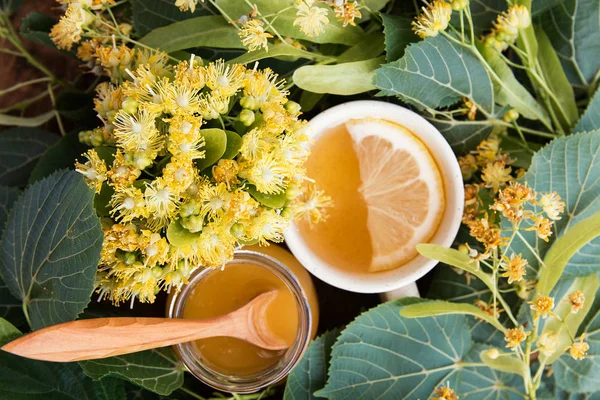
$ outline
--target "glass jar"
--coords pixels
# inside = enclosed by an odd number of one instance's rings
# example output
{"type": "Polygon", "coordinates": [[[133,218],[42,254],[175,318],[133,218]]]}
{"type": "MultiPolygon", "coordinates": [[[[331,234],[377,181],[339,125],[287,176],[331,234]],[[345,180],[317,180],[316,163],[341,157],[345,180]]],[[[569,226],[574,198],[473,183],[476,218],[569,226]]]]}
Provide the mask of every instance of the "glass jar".
{"type": "MultiPolygon", "coordinates": [[[[312,337],[313,320],[310,303],[306,293],[298,279],[284,264],[272,257],[255,251],[239,250],[235,254],[233,259],[226,264],[252,264],[266,269],[280,279],[290,291],[295,301],[298,314],[298,330],[294,342],[278,362],[269,368],[248,376],[240,376],[228,375],[215,370],[206,365],[192,342],[176,345],[174,349],[179,358],[190,372],[197,378],[213,388],[223,391],[239,393],[251,393],[256,392],[283,379],[300,360],[312,337]]],[[[212,273],[219,273],[218,269],[207,269],[197,269],[189,278],[189,283],[182,288],[180,292],[173,295],[169,300],[167,312],[169,318],[183,318],[187,299],[201,280],[212,273]]]]}

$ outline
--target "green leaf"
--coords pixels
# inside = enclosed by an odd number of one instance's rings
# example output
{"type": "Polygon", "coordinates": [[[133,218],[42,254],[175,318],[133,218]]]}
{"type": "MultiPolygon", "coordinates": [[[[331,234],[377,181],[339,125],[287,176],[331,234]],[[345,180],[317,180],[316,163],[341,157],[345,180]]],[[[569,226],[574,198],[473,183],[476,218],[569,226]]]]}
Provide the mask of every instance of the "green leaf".
{"type": "MultiPolygon", "coordinates": [[[[531,231],[520,231],[524,238],[530,246],[538,251],[542,260],[556,238],[561,236],[576,224],[600,211],[600,167],[600,130],[591,132],[575,134],[567,137],[556,139],[534,155],[531,166],[522,179],[533,189],[539,193],[557,192],[566,204],[564,213],[553,227],[553,233],[548,243],[540,239],[531,231]]],[[[600,255],[596,249],[600,246],[600,237],[581,247],[569,261],[564,270],[564,276],[583,276],[600,271],[600,255]]],[[[539,268],[536,258],[518,235],[513,241],[507,251],[508,257],[513,253],[521,253],[536,272],[539,268]]],[[[511,234],[512,230],[509,223],[505,221],[503,227],[507,236],[511,234]]],[[[527,228],[529,221],[523,223],[523,228],[527,228]]],[[[532,210],[542,211],[537,207],[532,210]]]]}
{"type": "Polygon", "coordinates": [[[201,171],[217,162],[222,157],[226,150],[227,146],[227,135],[224,130],[216,128],[208,128],[200,131],[205,140],[205,145],[203,149],[205,150],[205,157],[201,159],[196,160],[196,167],[201,171]]]}
{"type": "Polygon", "coordinates": [[[167,229],[166,235],[169,243],[174,246],[181,246],[188,245],[196,241],[201,234],[200,232],[193,233],[183,227],[179,221],[180,220],[173,220],[169,225],[167,229]]]}
{"type": "Polygon", "coordinates": [[[381,14],[384,29],[385,41],[386,58],[388,62],[396,61],[404,55],[405,50],[408,45],[419,40],[419,38],[412,29],[412,22],[410,18],[404,16],[381,14]]]}
{"type": "Polygon", "coordinates": [[[449,106],[466,97],[471,99],[482,109],[490,113],[493,111],[494,99],[493,87],[488,72],[472,51],[467,48],[454,43],[441,35],[418,42],[407,47],[404,56],[399,60],[384,65],[376,71],[375,86],[380,89],[384,95],[396,96],[407,102],[422,108],[437,108],[449,106]]]}
{"type": "Polygon", "coordinates": [[[577,121],[579,116],[573,89],[562,68],[560,61],[549,40],[546,34],[540,26],[535,29],[535,34],[540,50],[537,57],[543,76],[554,96],[549,100],[554,111],[565,132],[569,132],[577,121]]]}
{"type": "Polygon", "coordinates": [[[553,8],[540,18],[543,27],[557,52],[569,81],[578,88],[586,88],[591,85],[600,67],[600,34],[599,23],[600,3],[596,0],[565,0],[558,6],[553,8]]]}
{"type": "Polygon", "coordinates": [[[409,305],[403,308],[400,314],[402,317],[411,318],[417,318],[456,314],[461,315],[470,315],[483,320],[494,326],[498,330],[503,332],[506,330],[497,320],[474,305],[462,303],[455,303],[444,301],[433,301],[429,302],[409,305]]]}
{"type": "Polygon", "coordinates": [[[498,372],[487,367],[480,361],[479,354],[485,348],[472,342],[465,316],[457,315],[405,319],[400,315],[403,307],[423,301],[415,298],[405,298],[378,306],[361,315],[344,329],[333,347],[328,382],[324,389],[316,392],[315,396],[333,399],[425,399],[431,398],[436,387],[449,384],[462,398],[486,398],[521,399],[522,381],[517,375],[498,372]]]}
{"type": "Polygon", "coordinates": [[[554,243],[543,260],[547,268],[541,268],[538,283],[536,287],[536,292],[542,296],[548,296],[563,274],[563,272],[570,259],[585,245],[600,235],[600,210],[592,216],[580,221],[571,227],[559,238],[554,243]]]}
{"type": "Polygon", "coordinates": [[[247,185],[247,190],[253,198],[262,204],[268,207],[276,209],[282,208],[286,204],[287,200],[285,193],[286,192],[282,192],[277,194],[267,194],[260,192],[252,185],[247,185]]]}
{"type": "Polygon", "coordinates": [[[330,59],[330,57],[300,49],[287,44],[276,44],[269,47],[268,51],[263,49],[256,50],[251,52],[244,53],[244,54],[228,61],[231,64],[249,64],[266,58],[285,57],[290,57],[310,59],[324,59],[322,60],[330,59]]]}
{"type": "Polygon", "coordinates": [[[43,178],[60,169],[74,169],[74,162],[89,148],[80,142],[78,136],[77,131],[66,135],[57,142],[48,148],[42,155],[31,172],[29,179],[30,184],[40,180],[43,178]]]}
{"type": "Polygon", "coordinates": [[[597,275],[593,274],[588,276],[571,279],[562,279],[552,292],[552,297],[556,299],[562,299],[562,301],[558,301],[553,311],[559,318],[551,316],[541,322],[539,330],[541,332],[549,330],[559,335],[559,341],[555,352],[550,355],[543,353],[539,356],[540,361],[549,364],[554,363],[565,351],[571,341],[569,332],[574,333],[578,332],[580,326],[592,306],[592,301],[600,286],[600,280],[597,275]],[[586,301],[583,308],[576,313],[571,312],[572,307],[570,302],[567,300],[567,296],[577,290],[581,290],[585,297],[586,301]]]}
{"type": "Polygon", "coordinates": [[[484,350],[480,352],[480,357],[483,363],[492,369],[507,373],[516,374],[524,378],[529,375],[529,369],[527,365],[520,359],[516,357],[512,356],[504,355],[495,359],[490,358],[488,355],[488,350],[484,350]]]}
{"type": "Polygon", "coordinates": [[[550,126],[550,119],[547,113],[544,109],[516,78],[512,70],[503,60],[497,50],[485,46],[480,42],[476,42],[477,48],[482,56],[493,71],[492,77],[494,84],[495,101],[501,105],[509,106],[515,109],[525,118],[542,121],[545,125],[550,126]]]}
{"type": "Polygon", "coordinates": [[[303,90],[300,97],[300,102],[301,108],[303,112],[308,112],[312,111],[315,107],[325,95],[321,93],[314,93],[309,91],[303,90]]]}
{"type": "Polygon", "coordinates": [[[600,129],[600,89],[597,89],[596,92],[590,101],[585,111],[579,120],[573,131],[573,133],[585,132],[600,129]]]}
{"type": "MultiPolygon", "coordinates": [[[[94,382],[85,376],[79,366],[75,363],[55,363],[38,361],[17,356],[0,350],[0,398],[14,400],[125,400],[124,382],[111,378],[105,379],[99,382],[94,382]]],[[[6,320],[0,318],[0,346],[22,335],[22,333],[6,320]]]]}
{"type": "Polygon", "coordinates": [[[542,2],[538,1],[533,1],[531,7],[531,12],[533,16],[537,16],[547,11],[552,8],[556,7],[563,3],[566,0],[546,0],[542,2]]]}
{"type": "Polygon", "coordinates": [[[4,318],[0,318],[0,347],[4,345],[23,335],[19,330],[8,321],[4,318]]]}
{"type": "Polygon", "coordinates": [[[489,121],[478,121],[447,119],[438,119],[426,117],[426,119],[434,125],[446,139],[454,151],[458,155],[463,154],[470,150],[474,149],[482,140],[486,139],[495,127],[489,121]]]}
{"type": "Polygon", "coordinates": [[[180,21],[204,15],[212,14],[203,2],[198,2],[194,13],[189,12],[182,12],[174,4],[175,2],[171,0],[132,0],[131,5],[133,17],[133,23],[136,35],[143,36],[155,29],[180,21]]]}
{"type": "Polygon", "coordinates": [[[115,192],[113,187],[109,186],[106,182],[102,184],[101,191],[94,196],[93,204],[96,212],[99,217],[109,217],[112,209],[110,205],[110,201],[115,192]]]}
{"type": "Polygon", "coordinates": [[[14,204],[21,194],[21,191],[17,188],[4,186],[0,186],[0,232],[3,232],[5,224],[7,221],[11,210],[14,204]]]}
{"type": "Polygon", "coordinates": [[[201,47],[232,48],[244,49],[234,25],[229,24],[220,16],[202,16],[174,23],[170,25],[158,28],[154,30],[142,38],[140,42],[145,45],[153,48],[157,48],[165,52],[170,53],[179,50],[201,47]]]}
{"type": "Polygon", "coordinates": [[[117,376],[127,380],[153,392],[163,395],[168,395],[183,385],[183,375],[184,367],[178,360],[174,352],[169,348],[162,348],[102,359],[83,361],[79,363],[86,375],[96,380],[108,376],[117,376]]]}
{"type": "Polygon", "coordinates": [[[460,269],[473,275],[480,279],[488,288],[492,289],[494,286],[491,276],[478,267],[477,263],[473,262],[467,254],[462,253],[455,249],[445,247],[435,244],[418,244],[416,247],[418,252],[425,257],[442,262],[460,269]]]}
{"type": "Polygon", "coordinates": [[[225,131],[227,138],[227,144],[226,149],[222,156],[223,159],[232,159],[236,157],[241,147],[242,143],[242,138],[237,133],[232,131],[227,130],[225,131]]]}
{"type": "Polygon", "coordinates": [[[295,0],[254,0],[248,3],[238,0],[216,0],[216,4],[232,19],[238,19],[240,16],[249,14],[252,10],[251,4],[255,4],[262,15],[266,15],[278,13],[278,17],[273,22],[273,27],[280,35],[313,42],[318,43],[336,43],[348,45],[352,45],[356,43],[361,39],[363,32],[360,27],[350,25],[343,27],[341,22],[337,21],[332,8],[320,3],[315,3],[314,6],[326,9],[329,22],[318,36],[310,37],[303,33],[299,28],[293,24],[297,17],[296,14],[297,10],[295,0]]]}
{"type": "Polygon", "coordinates": [[[338,64],[366,60],[375,58],[382,54],[385,48],[384,41],[384,36],[379,30],[365,35],[363,39],[338,56],[337,61],[338,64]]]}
{"type": "Polygon", "coordinates": [[[92,205],[94,195],[78,172],[62,170],[28,187],[13,209],[6,226],[0,254],[0,274],[12,294],[22,302],[31,329],[37,329],[75,319],[88,304],[94,287],[94,279],[101,249],[103,236],[101,227],[92,205]]]}
{"type": "Polygon", "coordinates": [[[286,400],[317,400],[313,393],[325,386],[327,379],[327,371],[331,355],[331,350],[341,330],[337,329],[325,333],[312,341],[300,362],[294,368],[288,376],[283,399],[286,400]]]}
{"type": "MultiPolygon", "coordinates": [[[[11,295],[5,283],[0,278],[0,318],[8,319],[19,324],[24,320],[21,309],[21,302],[11,295]]],[[[4,228],[9,216],[10,211],[21,194],[20,189],[4,186],[0,186],[0,232],[4,232],[4,228]]]]}
{"type": "Polygon", "coordinates": [[[37,161],[48,148],[59,140],[59,137],[48,132],[33,128],[13,128],[0,133],[0,184],[12,186],[21,186],[25,184],[29,176],[37,161]]]}
{"type": "Polygon", "coordinates": [[[60,115],[72,121],[78,122],[93,129],[97,124],[97,115],[94,109],[94,95],[78,92],[70,92],[66,91],[59,94],[56,100],[56,108],[60,115]]]}
{"type": "Polygon", "coordinates": [[[341,95],[351,95],[361,93],[375,89],[372,82],[376,70],[383,61],[383,57],[373,59],[333,65],[322,65],[318,66],[314,65],[301,67],[296,70],[293,75],[293,80],[296,85],[302,89],[315,93],[327,93],[341,95]]]}
{"type": "Polygon", "coordinates": [[[53,110],[38,115],[33,117],[20,117],[4,114],[0,114],[0,126],[7,126],[30,127],[37,127],[42,125],[51,120],[55,116],[55,112],[53,110]]]}
{"type": "MultiPolygon", "coordinates": [[[[474,304],[475,300],[481,300],[486,302],[490,302],[492,297],[491,292],[479,279],[471,276],[468,277],[464,272],[460,274],[451,269],[448,265],[441,264],[436,268],[433,280],[429,289],[427,297],[430,298],[470,304],[474,304]]],[[[489,324],[480,319],[468,315],[467,320],[470,327],[471,335],[474,341],[491,345],[498,347],[504,347],[505,343],[504,334],[489,324]]],[[[504,314],[500,314],[500,321],[503,323],[509,318],[504,314]]]]}
{"type": "Polygon", "coordinates": [[[585,359],[581,360],[574,360],[569,354],[565,354],[556,361],[553,365],[554,376],[558,387],[571,392],[579,393],[600,391],[600,380],[597,373],[600,360],[600,290],[596,294],[590,313],[584,322],[583,328],[578,331],[577,335],[585,334],[585,340],[590,346],[588,353],[585,359]]]}
{"type": "Polygon", "coordinates": [[[23,37],[44,45],[54,48],[57,48],[50,38],[49,33],[51,29],[57,21],[53,18],[40,12],[35,11],[28,14],[22,21],[20,27],[20,33],[23,37]]]}

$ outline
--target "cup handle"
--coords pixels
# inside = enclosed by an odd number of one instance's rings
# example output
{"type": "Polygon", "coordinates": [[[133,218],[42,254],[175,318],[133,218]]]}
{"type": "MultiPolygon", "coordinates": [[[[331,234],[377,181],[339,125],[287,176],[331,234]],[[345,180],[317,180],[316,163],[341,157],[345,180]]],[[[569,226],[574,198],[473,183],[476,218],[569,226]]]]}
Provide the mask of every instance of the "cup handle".
{"type": "Polygon", "coordinates": [[[381,293],[380,296],[381,300],[385,302],[401,298],[408,297],[420,297],[420,295],[416,282],[412,282],[400,288],[387,292],[381,293]]]}

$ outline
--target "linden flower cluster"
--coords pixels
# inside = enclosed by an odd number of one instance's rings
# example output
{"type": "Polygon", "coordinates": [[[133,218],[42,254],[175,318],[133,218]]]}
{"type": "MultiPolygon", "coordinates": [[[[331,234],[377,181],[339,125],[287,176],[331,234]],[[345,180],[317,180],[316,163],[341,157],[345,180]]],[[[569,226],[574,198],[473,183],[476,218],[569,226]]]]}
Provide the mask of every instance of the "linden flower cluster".
{"type": "Polygon", "coordinates": [[[527,7],[523,5],[513,5],[505,12],[499,15],[492,30],[483,40],[486,46],[495,48],[499,51],[504,51],[515,42],[519,34],[519,29],[523,29],[529,27],[531,24],[531,18],[527,7]]]}
{"type": "Polygon", "coordinates": [[[323,0],[319,1],[311,0],[297,0],[296,9],[297,7],[296,18],[293,24],[295,26],[299,26],[300,30],[308,36],[313,37],[319,36],[323,32],[325,27],[329,24],[328,11],[328,7],[320,7],[315,4],[320,2],[332,8],[335,15],[336,19],[342,22],[344,27],[348,25],[355,25],[355,19],[362,17],[360,12],[357,1],[341,0],[323,0]]]}
{"type": "Polygon", "coordinates": [[[84,33],[88,30],[99,28],[95,26],[96,18],[95,11],[100,11],[111,5],[115,4],[115,0],[56,0],[60,3],[67,6],[65,13],[60,19],[58,23],[51,29],[50,36],[58,48],[70,50],[74,44],[79,43],[84,33]]]}
{"type": "Polygon", "coordinates": [[[179,288],[197,267],[219,267],[232,258],[235,250],[245,244],[283,241],[283,232],[294,216],[307,218],[314,224],[324,217],[323,209],[331,205],[331,200],[305,179],[303,165],[309,154],[306,122],[299,119],[299,105],[288,100],[282,81],[270,70],[247,69],[241,65],[226,65],[222,60],[203,66],[192,56],[191,62],[181,62],[163,75],[155,74],[148,64],[129,72],[132,79],[120,85],[104,84],[99,87],[96,109],[105,126],[82,134],[80,139],[97,147],[84,154],[88,162],[76,164],[76,168],[97,193],[97,202],[104,198],[108,214],[104,222],[104,240],[97,281],[99,292],[116,303],[127,301],[153,302],[159,289],[179,288]],[[225,122],[238,132],[223,130],[225,122]]]}

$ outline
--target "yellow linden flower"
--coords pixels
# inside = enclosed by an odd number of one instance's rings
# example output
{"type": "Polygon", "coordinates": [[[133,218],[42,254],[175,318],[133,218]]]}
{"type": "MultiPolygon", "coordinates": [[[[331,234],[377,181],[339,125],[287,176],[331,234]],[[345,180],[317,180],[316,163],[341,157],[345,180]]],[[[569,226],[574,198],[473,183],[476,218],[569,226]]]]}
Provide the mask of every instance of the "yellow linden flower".
{"type": "Polygon", "coordinates": [[[222,183],[217,185],[214,185],[207,182],[201,188],[198,197],[198,199],[201,205],[200,214],[203,217],[215,218],[219,217],[228,210],[230,204],[231,195],[228,191],[226,185],[222,183]]]}
{"type": "Polygon", "coordinates": [[[117,221],[124,223],[128,223],[137,218],[147,218],[148,214],[143,194],[141,190],[135,187],[132,186],[128,187],[117,187],[109,203],[112,208],[110,215],[117,221]]]}
{"type": "Polygon", "coordinates": [[[79,4],[75,3],[69,5],[64,15],[62,16],[57,24],[53,26],[50,32],[50,37],[59,49],[71,50],[72,46],[80,41],[83,33],[83,26],[91,21],[91,17],[79,4]]]}
{"type": "Polygon", "coordinates": [[[526,204],[535,202],[536,195],[527,185],[516,182],[511,182],[510,184],[499,192],[498,197],[490,208],[497,211],[500,211],[504,217],[514,224],[516,224],[528,215],[530,215],[530,212],[526,212],[525,207],[526,204]]]}
{"type": "Polygon", "coordinates": [[[556,350],[559,343],[559,339],[557,334],[553,334],[553,332],[548,330],[543,332],[542,334],[538,339],[536,343],[538,348],[541,353],[548,356],[553,354],[556,350]]]}
{"type": "Polygon", "coordinates": [[[301,31],[309,37],[313,37],[317,36],[324,31],[324,28],[329,22],[326,9],[313,5],[315,0],[298,0],[296,7],[297,7],[296,18],[293,23],[293,26],[299,26],[301,31]]]}
{"type": "Polygon", "coordinates": [[[502,257],[503,261],[500,266],[505,272],[500,276],[508,278],[508,283],[510,284],[521,281],[526,273],[527,260],[523,259],[521,254],[517,255],[513,254],[510,259],[505,256],[502,257]]]}
{"type": "Polygon", "coordinates": [[[583,360],[587,354],[587,353],[589,349],[589,345],[588,344],[584,342],[584,338],[585,334],[582,334],[579,342],[574,342],[571,346],[567,347],[573,359],[578,360],[583,360]]]}
{"type": "Polygon", "coordinates": [[[195,63],[193,57],[191,63],[183,62],[178,64],[175,71],[175,81],[183,85],[197,90],[201,90],[205,85],[205,69],[199,65],[199,63],[195,63]]]}
{"type": "Polygon", "coordinates": [[[427,7],[422,7],[423,12],[415,18],[417,19],[412,23],[414,32],[422,38],[430,37],[434,37],[438,35],[440,31],[444,31],[448,26],[452,12],[452,8],[451,4],[446,2],[443,0],[435,0],[427,7]]]}
{"type": "Polygon", "coordinates": [[[338,20],[343,22],[343,27],[345,27],[349,24],[355,27],[356,23],[353,21],[357,18],[361,18],[361,14],[357,7],[357,1],[353,1],[351,2],[347,0],[333,0],[334,12],[338,20]]]}
{"type": "Polygon", "coordinates": [[[170,217],[174,216],[180,203],[180,199],[177,190],[170,187],[169,182],[162,178],[158,178],[155,180],[146,184],[144,195],[148,210],[149,216],[148,225],[154,230],[164,227],[168,221],[170,217]]]}
{"type": "Polygon", "coordinates": [[[272,210],[264,210],[255,218],[254,218],[249,230],[249,236],[251,240],[258,240],[259,244],[264,246],[268,245],[268,241],[277,242],[282,242],[284,238],[283,233],[289,225],[289,220],[278,214],[272,210]]]}
{"type": "Polygon", "coordinates": [[[512,170],[511,167],[506,167],[504,162],[494,162],[488,164],[482,171],[482,175],[481,177],[484,182],[486,187],[491,188],[496,193],[499,189],[507,183],[512,180],[511,173],[512,170]]]}
{"type": "Polygon", "coordinates": [[[218,183],[224,183],[229,191],[230,190],[231,186],[239,183],[238,175],[239,169],[238,163],[234,160],[224,159],[220,159],[217,164],[212,167],[212,172],[214,181],[218,183]]]}
{"type": "Polygon", "coordinates": [[[124,99],[124,95],[121,87],[116,87],[108,82],[102,82],[95,88],[97,96],[94,100],[95,110],[101,118],[108,119],[109,112],[119,110],[124,99]]]}
{"type": "Polygon", "coordinates": [[[565,203],[561,201],[561,197],[555,192],[551,193],[547,193],[542,195],[538,203],[542,208],[544,212],[550,220],[561,220],[560,214],[564,211],[565,203]]]}
{"type": "Polygon", "coordinates": [[[159,94],[163,101],[167,110],[174,115],[192,115],[200,110],[201,100],[198,90],[189,87],[184,84],[175,82],[171,84],[161,86],[159,94]]]}
{"type": "Polygon", "coordinates": [[[228,227],[217,222],[206,225],[203,229],[197,243],[197,248],[202,260],[202,265],[209,267],[220,267],[233,258],[234,247],[237,242],[236,238],[231,235],[228,227]]]}
{"type": "MultiPolygon", "coordinates": [[[[198,0],[176,0],[175,5],[175,6],[179,7],[180,10],[184,12],[189,10],[193,13],[194,13],[198,2],[198,0]]],[[[203,3],[204,0],[202,0],[203,3]]]]}
{"type": "Polygon", "coordinates": [[[454,390],[449,387],[449,385],[447,386],[439,386],[441,387],[435,389],[434,394],[435,397],[432,397],[432,400],[458,400],[459,396],[456,394],[454,390]]]}
{"type": "MultiPolygon", "coordinates": [[[[486,314],[491,315],[489,316],[495,317],[499,314],[503,312],[504,312],[504,310],[496,307],[496,311],[494,308],[494,305],[478,299],[474,301],[475,305],[482,311],[486,314]]],[[[475,317],[479,319],[481,318],[475,317]]]]}
{"type": "Polygon", "coordinates": [[[157,50],[142,49],[136,48],[135,51],[135,61],[138,66],[143,66],[147,68],[150,72],[157,76],[163,76],[170,70],[170,66],[168,64],[169,59],[167,53],[157,50]]]}
{"type": "Polygon", "coordinates": [[[512,348],[510,349],[514,350],[521,345],[520,344],[532,333],[530,332],[525,332],[523,326],[520,326],[517,328],[508,329],[505,334],[505,341],[508,342],[506,346],[508,348],[512,348]]]}
{"type": "Polygon", "coordinates": [[[284,89],[285,79],[278,80],[278,75],[274,73],[271,69],[267,68],[263,71],[249,70],[247,72],[246,83],[243,90],[244,97],[240,100],[240,104],[245,108],[256,110],[260,108],[263,104],[276,102],[281,104],[286,103],[289,92],[284,89]]]}
{"type": "Polygon", "coordinates": [[[575,314],[584,307],[585,303],[585,297],[582,291],[581,290],[577,290],[569,295],[568,299],[571,304],[572,308],[572,312],[575,314]]]}
{"type": "Polygon", "coordinates": [[[540,296],[538,295],[535,300],[529,303],[532,310],[536,311],[535,316],[534,314],[534,319],[538,319],[540,316],[544,319],[549,315],[554,316],[555,314],[551,311],[554,307],[554,298],[547,296],[540,296]]]}
{"type": "Polygon", "coordinates": [[[230,65],[226,65],[224,60],[220,59],[210,64],[206,68],[206,85],[215,93],[223,97],[229,97],[237,93],[238,90],[244,85],[246,68],[238,64],[230,65]]]}
{"type": "Polygon", "coordinates": [[[100,159],[96,151],[92,149],[84,154],[88,161],[84,164],[77,162],[75,163],[76,171],[83,175],[89,187],[95,190],[96,193],[100,193],[103,183],[107,178],[107,168],[104,160],[100,159]]]}
{"type": "Polygon", "coordinates": [[[245,158],[251,160],[257,158],[260,152],[262,152],[268,146],[266,142],[262,140],[262,132],[258,128],[254,128],[249,132],[245,134],[242,138],[242,144],[240,150],[241,155],[245,158]]]}
{"type": "Polygon", "coordinates": [[[318,189],[315,183],[310,181],[305,181],[300,195],[295,199],[293,201],[290,206],[294,214],[295,218],[300,219],[305,218],[311,225],[321,222],[327,218],[326,210],[334,205],[330,196],[327,196],[324,191],[318,189]]]}
{"type": "Polygon", "coordinates": [[[108,172],[109,184],[110,185],[116,188],[117,187],[129,186],[141,175],[141,171],[134,166],[127,163],[123,154],[119,148],[115,155],[112,167],[108,172]]]}
{"type": "Polygon", "coordinates": [[[205,141],[199,130],[194,133],[185,134],[181,132],[172,133],[169,137],[167,148],[170,153],[175,156],[191,160],[203,158],[205,157],[205,151],[200,149],[204,147],[205,141]]]}
{"type": "Polygon", "coordinates": [[[281,159],[276,153],[268,152],[253,160],[251,165],[248,169],[240,171],[240,176],[245,177],[251,183],[256,186],[257,190],[263,193],[270,194],[276,194],[281,192],[286,188],[288,177],[292,176],[293,167],[289,163],[281,159]]]}
{"type": "Polygon", "coordinates": [[[141,239],[140,248],[144,257],[144,266],[149,265],[153,266],[156,264],[164,264],[169,251],[169,245],[166,239],[157,233],[146,230],[141,230],[141,239]]]}
{"type": "Polygon", "coordinates": [[[133,57],[134,50],[130,48],[123,44],[117,47],[116,45],[110,46],[104,46],[97,48],[96,52],[96,56],[102,66],[106,68],[110,75],[113,68],[120,66],[125,66],[129,65],[133,57]]]}
{"type": "Polygon", "coordinates": [[[229,102],[229,98],[218,94],[205,94],[201,98],[199,112],[205,120],[210,120],[219,118],[221,114],[225,114],[228,110],[229,102]]]}
{"type": "Polygon", "coordinates": [[[242,25],[242,29],[237,33],[242,39],[242,44],[247,47],[250,52],[263,48],[268,52],[268,39],[274,37],[270,33],[266,32],[263,27],[264,23],[257,19],[253,19],[242,25]]]}
{"type": "Polygon", "coordinates": [[[193,163],[192,158],[184,158],[173,157],[167,165],[162,169],[163,177],[169,184],[170,188],[174,190],[178,193],[184,192],[193,182],[195,177],[198,173],[195,168],[193,163]]]}
{"type": "Polygon", "coordinates": [[[141,151],[154,151],[158,152],[162,144],[162,140],[155,125],[156,114],[146,110],[142,110],[135,115],[129,114],[122,110],[117,115],[114,122],[115,127],[114,134],[118,144],[126,151],[130,151],[134,152],[141,151]]]}
{"type": "Polygon", "coordinates": [[[548,242],[550,237],[552,233],[551,228],[553,223],[548,219],[542,216],[543,215],[538,215],[530,218],[533,220],[534,225],[529,228],[524,229],[530,231],[536,231],[537,236],[544,241],[548,242]]]}

